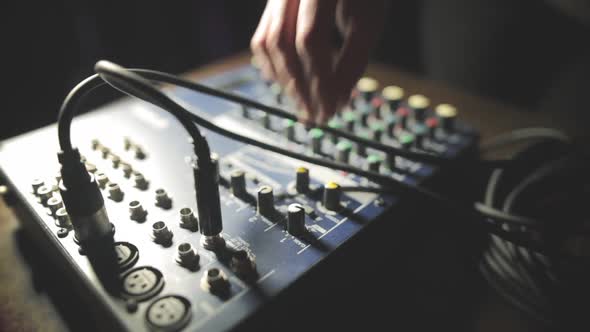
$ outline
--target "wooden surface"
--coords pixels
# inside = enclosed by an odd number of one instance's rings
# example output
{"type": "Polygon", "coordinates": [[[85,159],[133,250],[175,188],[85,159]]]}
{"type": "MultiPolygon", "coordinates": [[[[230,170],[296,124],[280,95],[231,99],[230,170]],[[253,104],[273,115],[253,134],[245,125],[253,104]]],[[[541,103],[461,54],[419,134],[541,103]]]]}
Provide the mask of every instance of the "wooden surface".
{"type": "MultiPolygon", "coordinates": [[[[65,331],[69,329],[76,329],[77,324],[64,323],[61,312],[46,293],[51,289],[51,284],[46,282],[50,277],[36,275],[32,271],[33,266],[26,261],[28,241],[19,229],[18,222],[7,206],[0,201],[0,331],[65,331]],[[36,284],[35,279],[41,279],[41,287],[36,284]]],[[[462,119],[480,130],[483,139],[504,131],[526,126],[546,126],[564,129],[573,134],[585,134],[576,127],[575,119],[569,119],[559,115],[546,113],[541,114],[520,112],[515,108],[473,96],[435,82],[426,81],[398,70],[373,63],[368,69],[368,74],[378,79],[383,85],[394,84],[404,87],[408,93],[420,93],[430,97],[433,104],[450,103],[458,107],[462,119]]],[[[492,331],[502,329],[506,331],[520,331],[528,329],[518,313],[503,304],[497,299],[492,298],[489,302],[482,304],[482,314],[477,331],[492,331]]],[[[190,78],[201,78],[249,61],[248,54],[241,54],[210,65],[188,74],[190,78]]]]}

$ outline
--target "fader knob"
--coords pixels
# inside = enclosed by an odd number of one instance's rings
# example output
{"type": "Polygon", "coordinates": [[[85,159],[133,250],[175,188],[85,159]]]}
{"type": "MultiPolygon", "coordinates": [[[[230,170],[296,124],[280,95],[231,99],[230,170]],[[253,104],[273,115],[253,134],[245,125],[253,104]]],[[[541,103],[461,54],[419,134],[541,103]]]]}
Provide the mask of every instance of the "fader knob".
{"type": "Polygon", "coordinates": [[[399,126],[404,129],[407,127],[409,115],[410,114],[409,110],[405,107],[401,107],[396,111],[396,115],[399,126]]]}
{"type": "Polygon", "coordinates": [[[337,183],[333,182],[329,182],[324,186],[323,197],[323,204],[325,208],[332,211],[337,210],[341,207],[340,203],[341,193],[341,188],[337,183]]]}
{"type": "Polygon", "coordinates": [[[233,171],[232,171],[230,175],[230,182],[231,190],[234,196],[239,197],[240,197],[246,194],[246,188],[245,173],[241,170],[237,169],[233,171]]]}
{"type": "Polygon", "coordinates": [[[381,111],[382,106],[383,104],[383,100],[380,98],[376,97],[372,99],[371,103],[371,107],[372,111],[371,112],[374,116],[375,118],[380,119],[382,118],[381,111]]]}
{"type": "Polygon", "coordinates": [[[342,140],[337,144],[336,149],[336,161],[344,163],[348,163],[350,158],[350,154],[352,150],[352,146],[351,142],[346,140],[342,140]]]}
{"type": "MultiPolygon", "coordinates": [[[[329,121],[328,126],[333,129],[337,130],[341,130],[343,129],[343,125],[341,121],[338,119],[333,119],[329,121]]],[[[329,135],[330,139],[330,141],[334,144],[336,144],[338,140],[338,135],[333,133],[329,135]]]]}
{"type": "Polygon", "coordinates": [[[413,132],[415,137],[415,145],[418,149],[423,147],[424,139],[428,132],[427,128],[425,125],[419,124],[415,124],[413,128],[413,132]]]}
{"type": "Polygon", "coordinates": [[[295,185],[297,192],[301,193],[305,193],[309,190],[310,178],[308,169],[304,167],[298,167],[296,171],[296,183],[295,185]]]}
{"type": "Polygon", "coordinates": [[[399,141],[402,146],[402,148],[407,149],[409,149],[414,143],[415,139],[414,135],[413,135],[409,133],[405,133],[400,136],[399,141]]]}
{"type": "Polygon", "coordinates": [[[266,217],[272,217],[275,213],[274,198],[273,191],[272,187],[268,186],[263,186],[258,189],[258,193],[257,208],[259,214],[266,217]]]}
{"type": "Polygon", "coordinates": [[[354,133],[355,128],[355,124],[357,120],[357,119],[356,115],[352,112],[345,112],[343,116],[346,130],[350,133],[354,133]]]}
{"type": "Polygon", "coordinates": [[[249,108],[246,106],[242,105],[241,108],[241,113],[243,118],[249,119],[251,117],[249,108]]]}
{"type": "Polygon", "coordinates": [[[269,114],[265,112],[262,112],[259,119],[262,126],[266,129],[271,129],[271,119],[269,114]]]}
{"type": "Polygon", "coordinates": [[[372,78],[367,77],[363,77],[358,81],[357,86],[357,90],[359,91],[360,95],[367,103],[370,102],[375,95],[376,92],[379,87],[379,85],[378,81],[372,78]]]}
{"type": "Polygon", "coordinates": [[[386,86],[382,91],[382,96],[387,104],[389,108],[390,112],[395,112],[399,106],[404,96],[404,90],[397,86],[386,86]]]}
{"type": "Polygon", "coordinates": [[[380,123],[373,123],[371,126],[371,138],[375,141],[380,142],[382,138],[384,129],[384,126],[380,123]]]}
{"type": "Polygon", "coordinates": [[[367,159],[367,167],[369,171],[375,172],[379,172],[382,159],[377,155],[371,154],[373,155],[369,155],[367,159]]]}
{"type": "Polygon", "coordinates": [[[371,112],[366,111],[362,111],[360,115],[360,122],[361,126],[366,127],[368,126],[368,121],[370,113],[371,112]]]}
{"type": "Polygon", "coordinates": [[[439,104],[435,110],[438,118],[439,118],[441,126],[446,132],[452,132],[455,128],[454,122],[457,115],[457,109],[453,106],[449,104],[439,104]]]}
{"type": "Polygon", "coordinates": [[[296,236],[304,234],[306,230],[305,225],[305,210],[303,206],[295,203],[288,206],[287,213],[288,211],[287,220],[287,230],[289,234],[296,236]]]}
{"type": "MultiPolygon", "coordinates": [[[[356,144],[356,154],[363,157],[367,155],[366,145],[360,142],[359,142],[357,143],[356,144]]],[[[358,136],[365,139],[369,139],[368,135],[366,133],[362,133],[358,135],[358,136]]]]}
{"type": "Polygon", "coordinates": [[[397,117],[395,115],[391,115],[387,117],[386,122],[386,131],[388,136],[390,137],[394,137],[395,135],[395,129],[398,123],[397,121],[397,117]]]}
{"type": "Polygon", "coordinates": [[[324,136],[324,131],[318,128],[314,128],[312,129],[311,129],[309,134],[311,141],[312,151],[317,154],[321,153],[322,149],[322,143],[324,136]]]}
{"type": "Polygon", "coordinates": [[[427,126],[428,136],[431,138],[435,138],[436,134],[436,129],[438,126],[438,119],[433,117],[429,118],[425,121],[426,128],[427,126]]]}
{"type": "Polygon", "coordinates": [[[413,110],[414,114],[414,120],[417,122],[423,122],[425,117],[426,111],[430,104],[429,99],[422,95],[416,94],[418,95],[413,95],[408,98],[408,106],[413,110]]]}
{"type": "Polygon", "coordinates": [[[283,122],[283,129],[285,137],[290,141],[295,141],[295,121],[294,121],[290,119],[285,119],[283,122]]]}

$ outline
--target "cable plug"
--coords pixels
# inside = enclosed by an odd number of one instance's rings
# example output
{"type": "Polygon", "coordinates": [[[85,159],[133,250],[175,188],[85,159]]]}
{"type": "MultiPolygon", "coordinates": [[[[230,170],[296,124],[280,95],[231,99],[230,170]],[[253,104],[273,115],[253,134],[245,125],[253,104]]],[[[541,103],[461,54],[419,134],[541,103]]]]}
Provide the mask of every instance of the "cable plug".
{"type": "Polygon", "coordinates": [[[218,184],[217,167],[216,163],[210,158],[199,158],[193,166],[193,168],[199,220],[199,228],[202,235],[202,245],[207,249],[214,250],[225,246],[225,242],[220,234],[223,228],[218,184]]]}
{"type": "Polygon", "coordinates": [[[106,290],[112,293],[117,293],[120,285],[118,270],[117,256],[115,250],[113,234],[113,227],[109,221],[102,195],[93,176],[87,172],[85,165],[77,148],[70,151],[58,153],[58,158],[61,165],[61,178],[59,188],[65,207],[70,217],[78,243],[88,258],[97,276],[106,290]]]}

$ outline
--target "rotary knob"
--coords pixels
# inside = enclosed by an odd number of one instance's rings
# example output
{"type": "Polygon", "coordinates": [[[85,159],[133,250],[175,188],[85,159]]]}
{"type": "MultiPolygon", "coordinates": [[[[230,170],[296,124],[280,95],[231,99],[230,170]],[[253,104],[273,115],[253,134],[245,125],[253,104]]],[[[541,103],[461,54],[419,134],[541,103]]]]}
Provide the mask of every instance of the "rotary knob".
{"type": "Polygon", "coordinates": [[[321,153],[322,149],[322,143],[324,136],[324,131],[318,128],[312,128],[309,133],[311,141],[312,151],[317,154],[321,153]]]}
{"type": "Polygon", "coordinates": [[[375,95],[379,87],[379,85],[378,81],[372,78],[368,77],[363,77],[358,81],[357,86],[357,91],[358,89],[360,95],[367,103],[370,102],[375,95]]]}
{"type": "Polygon", "coordinates": [[[298,167],[296,173],[296,183],[295,185],[297,192],[301,193],[305,193],[309,190],[310,178],[308,169],[304,167],[298,167]]]}
{"type": "Polygon", "coordinates": [[[306,230],[305,225],[305,210],[303,206],[295,203],[288,206],[287,213],[288,211],[287,226],[287,230],[290,235],[298,236],[305,233],[306,230]]]}
{"type": "Polygon", "coordinates": [[[457,109],[453,106],[449,104],[441,104],[436,107],[435,111],[438,118],[439,118],[441,127],[447,132],[452,132],[455,128],[455,119],[458,113],[457,109]]]}
{"type": "Polygon", "coordinates": [[[337,144],[336,149],[336,159],[338,162],[347,163],[349,162],[350,156],[352,150],[352,146],[351,142],[344,140],[342,140],[337,144]]]}
{"type": "Polygon", "coordinates": [[[402,100],[404,96],[404,90],[397,86],[386,86],[382,91],[382,96],[388,106],[390,112],[395,112],[400,105],[402,100]]]}
{"type": "Polygon", "coordinates": [[[326,209],[334,211],[339,209],[341,207],[340,203],[341,195],[341,188],[337,183],[333,182],[329,182],[324,186],[323,199],[323,204],[326,209]]]}
{"type": "Polygon", "coordinates": [[[408,106],[413,110],[415,122],[419,123],[423,122],[425,117],[426,111],[430,104],[430,102],[428,98],[422,95],[413,95],[409,97],[408,102],[408,106]]]}
{"type": "Polygon", "coordinates": [[[275,214],[274,197],[273,191],[272,187],[268,186],[263,186],[259,188],[258,192],[257,209],[259,214],[266,217],[271,217],[275,214]]]}
{"type": "Polygon", "coordinates": [[[286,138],[290,141],[295,141],[295,121],[294,121],[290,119],[285,119],[283,122],[283,131],[286,138]]]}
{"type": "Polygon", "coordinates": [[[230,177],[230,182],[231,190],[234,196],[238,197],[242,197],[247,193],[246,188],[245,173],[241,170],[235,169],[237,170],[232,171],[230,177]]]}

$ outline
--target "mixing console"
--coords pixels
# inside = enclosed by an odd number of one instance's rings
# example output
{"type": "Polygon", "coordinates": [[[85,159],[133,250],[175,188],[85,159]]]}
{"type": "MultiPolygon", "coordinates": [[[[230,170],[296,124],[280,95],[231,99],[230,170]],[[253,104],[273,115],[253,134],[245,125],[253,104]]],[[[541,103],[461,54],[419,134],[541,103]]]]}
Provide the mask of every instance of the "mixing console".
{"type": "MultiPolygon", "coordinates": [[[[220,236],[206,238],[200,234],[192,171],[193,155],[186,133],[173,117],[153,106],[134,99],[125,98],[74,119],[72,139],[83,155],[88,172],[92,173],[105,198],[107,211],[112,223],[122,282],[120,294],[110,294],[103,289],[77,241],[58,189],[59,167],[55,156],[58,149],[56,126],[49,126],[0,143],[0,175],[18,197],[19,208],[29,216],[21,220],[98,314],[119,330],[190,331],[230,330],[243,327],[265,307],[276,304],[276,298],[322,265],[329,265],[331,255],[355,237],[370,236],[370,232],[358,232],[390,217],[404,201],[402,197],[350,191],[353,186],[376,186],[369,181],[356,175],[320,167],[236,142],[204,130],[218,167],[223,228],[220,236]]],[[[431,106],[428,99],[422,95],[405,96],[402,88],[391,86],[380,89],[376,80],[362,78],[355,90],[348,108],[329,122],[329,126],[396,147],[459,159],[474,153],[477,140],[476,132],[457,120],[457,110],[451,105],[431,106]]],[[[233,131],[295,151],[338,161],[387,175],[412,185],[427,183],[446,171],[332,136],[318,128],[307,128],[296,122],[183,89],[169,90],[189,110],[233,131]]],[[[277,86],[261,81],[255,68],[244,66],[205,80],[208,85],[235,92],[294,112],[293,105],[277,86]]]]}

